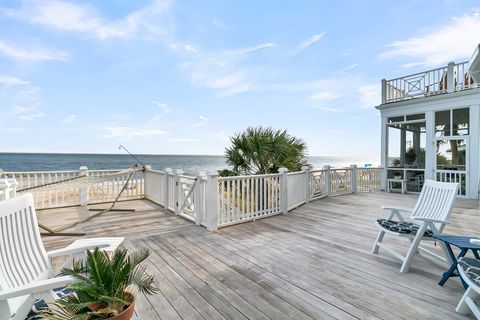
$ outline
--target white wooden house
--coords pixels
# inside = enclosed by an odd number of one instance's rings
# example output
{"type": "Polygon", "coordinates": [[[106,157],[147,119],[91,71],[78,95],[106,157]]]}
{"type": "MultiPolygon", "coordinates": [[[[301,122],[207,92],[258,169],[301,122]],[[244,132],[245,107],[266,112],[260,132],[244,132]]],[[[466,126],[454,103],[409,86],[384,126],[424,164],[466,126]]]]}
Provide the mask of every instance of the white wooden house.
{"type": "Polygon", "coordinates": [[[382,103],[375,108],[381,111],[381,162],[384,169],[382,176],[383,188],[387,188],[387,181],[395,177],[406,185],[407,191],[417,192],[421,190],[424,179],[460,182],[459,196],[479,200],[480,166],[480,45],[478,45],[470,61],[459,63],[450,62],[447,66],[389,80],[382,80],[382,103]]]}

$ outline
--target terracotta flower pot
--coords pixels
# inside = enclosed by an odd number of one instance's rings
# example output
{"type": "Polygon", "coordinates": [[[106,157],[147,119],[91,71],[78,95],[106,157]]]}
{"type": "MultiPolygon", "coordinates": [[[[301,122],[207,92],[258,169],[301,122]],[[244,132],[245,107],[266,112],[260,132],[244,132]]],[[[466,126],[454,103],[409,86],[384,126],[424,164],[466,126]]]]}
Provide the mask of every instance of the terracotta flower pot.
{"type": "MultiPolygon", "coordinates": [[[[132,318],[134,310],[135,304],[135,296],[129,293],[127,294],[130,298],[131,296],[132,303],[123,311],[117,315],[109,318],[107,319],[114,320],[129,320],[132,318]]],[[[102,304],[92,304],[88,306],[91,310],[96,310],[100,308],[102,304]]]]}
{"type": "Polygon", "coordinates": [[[134,310],[135,304],[135,296],[131,296],[133,297],[132,302],[124,311],[117,315],[113,317],[112,317],[108,319],[115,320],[129,320],[132,318],[134,310]]]}

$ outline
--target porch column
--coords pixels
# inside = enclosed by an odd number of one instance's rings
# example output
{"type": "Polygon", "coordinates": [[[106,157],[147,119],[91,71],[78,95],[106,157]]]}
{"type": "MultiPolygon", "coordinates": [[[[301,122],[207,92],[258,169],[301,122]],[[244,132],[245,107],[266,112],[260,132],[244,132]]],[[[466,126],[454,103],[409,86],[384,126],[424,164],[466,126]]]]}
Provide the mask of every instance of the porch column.
{"type": "Polygon", "coordinates": [[[435,173],[436,154],[435,129],[435,111],[428,111],[425,113],[426,123],[426,141],[425,164],[425,179],[436,180],[435,173]]]}
{"type": "Polygon", "coordinates": [[[421,145],[420,136],[421,136],[420,132],[420,128],[419,127],[417,131],[416,129],[413,133],[413,150],[415,151],[416,157],[414,163],[418,168],[419,163],[420,149],[420,143],[421,145]]]}
{"type": "Polygon", "coordinates": [[[388,159],[388,132],[387,128],[388,118],[382,115],[381,124],[381,167],[383,168],[381,172],[381,179],[380,183],[383,190],[387,190],[386,189],[387,169],[389,164],[388,159]]]}
{"type": "Polygon", "coordinates": [[[480,105],[471,105],[469,109],[470,115],[469,113],[470,118],[469,129],[470,140],[467,146],[467,154],[470,153],[469,160],[469,167],[467,173],[467,183],[469,184],[469,188],[466,189],[470,192],[466,196],[473,199],[480,199],[480,131],[480,105]]]}
{"type": "Polygon", "coordinates": [[[407,125],[403,124],[401,126],[400,149],[400,167],[404,168],[405,166],[405,161],[406,143],[406,129],[407,125]]]}

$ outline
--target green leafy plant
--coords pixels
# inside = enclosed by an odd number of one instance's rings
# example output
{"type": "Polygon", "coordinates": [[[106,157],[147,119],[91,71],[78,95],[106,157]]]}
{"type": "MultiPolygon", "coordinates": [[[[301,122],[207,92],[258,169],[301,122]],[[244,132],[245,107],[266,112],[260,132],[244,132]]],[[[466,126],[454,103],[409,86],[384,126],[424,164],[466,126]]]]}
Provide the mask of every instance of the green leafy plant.
{"type": "Polygon", "coordinates": [[[305,143],[300,139],[288,134],[286,130],[276,130],[271,127],[249,127],[243,132],[237,134],[230,138],[232,145],[225,150],[226,162],[232,169],[231,171],[225,170],[222,173],[226,175],[243,175],[256,174],[277,173],[280,167],[285,167],[291,171],[300,171],[302,166],[306,164],[306,156],[307,148],[305,143]]]}
{"type": "Polygon", "coordinates": [[[152,294],[158,290],[154,282],[154,278],[146,272],[146,266],[140,265],[150,254],[148,250],[141,250],[129,253],[124,249],[117,249],[110,258],[108,253],[97,248],[93,251],[89,251],[85,260],[75,261],[71,269],[62,269],[63,273],[72,276],[76,280],[66,288],[73,290],[74,293],[66,296],[52,304],[42,315],[43,319],[56,320],[88,320],[107,319],[121,313],[133,302],[135,290],[144,294],[152,294]]]}

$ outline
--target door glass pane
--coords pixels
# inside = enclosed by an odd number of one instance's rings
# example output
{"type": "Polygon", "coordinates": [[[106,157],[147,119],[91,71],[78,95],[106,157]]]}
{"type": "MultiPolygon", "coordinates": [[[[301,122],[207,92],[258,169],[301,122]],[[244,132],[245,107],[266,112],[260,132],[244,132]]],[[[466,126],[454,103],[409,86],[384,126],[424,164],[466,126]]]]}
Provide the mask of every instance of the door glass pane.
{"type": "Polygon", "coordinates": [[[388,126],[388,167],[400,167],[400,140],[401,132],[400,125],[395,125],[397,126],[388,126]]]}
{"type": "Polygon", "coordinates": [[[450,110],[445,110],[447,111],[440,111],[435,113],[435,129],[436,135],[437,137],[446,136],[450,136],[450,110]]]}
{"type": "Polygon", "coordinates": [[[461,139],[455,140],[437,140],[437,169],[444,170],[451,170],[466,171],[466,147],[465,140],[461,139]]]}
{"type": "Polygon", "coordinates": [[[468,135],[469,133],[469,108],[463,108],[461,109],[457,109],[453,110],[453,135],[468,135]]]}
{"type": "Polygon", "coordinates": [[[425,161],[426,139],[426,123],[419,123],[409,124],[405,126],[406,133],[405,134],[405,146],[404,163],[404,167],[408,168],[412,168],[421,169],[425,168],[425,161]]]}

